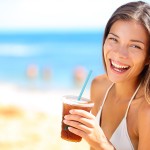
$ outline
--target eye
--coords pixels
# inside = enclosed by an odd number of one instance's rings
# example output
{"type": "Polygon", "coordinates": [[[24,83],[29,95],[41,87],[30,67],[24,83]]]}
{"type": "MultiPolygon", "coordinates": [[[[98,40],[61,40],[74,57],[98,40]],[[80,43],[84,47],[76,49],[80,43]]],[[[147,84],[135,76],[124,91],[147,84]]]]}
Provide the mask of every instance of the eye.
{"type": "Polygon", "coordinates": [[[115,38],[111,37],[108,39],[111,40],[115,42],[119,41],[115,38]]]}
{"type": "Polygon", "coordinates": [[[132,48],[141,49],[142,49],[140,46],[136,45],[131,45],[132,48]]]}

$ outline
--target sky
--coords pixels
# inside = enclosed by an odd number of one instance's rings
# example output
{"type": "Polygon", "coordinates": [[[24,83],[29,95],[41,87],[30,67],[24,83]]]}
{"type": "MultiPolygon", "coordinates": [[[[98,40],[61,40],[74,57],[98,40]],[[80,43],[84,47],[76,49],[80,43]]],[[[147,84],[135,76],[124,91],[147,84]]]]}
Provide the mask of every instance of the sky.
{"type": "MultiPolygon", "coordinates": [[[[116,8],[121,5],[125,3],[131,1],[129,0],[0,0],[0,31],[15,30],[51,30],[55,29],[58,30],[76,30],[74,29],[81,30],[96,30],[104,27],[107,21],[116,8]]],[[[145,0],[146,2],[150,2],[150,0],[145,0]]]]}

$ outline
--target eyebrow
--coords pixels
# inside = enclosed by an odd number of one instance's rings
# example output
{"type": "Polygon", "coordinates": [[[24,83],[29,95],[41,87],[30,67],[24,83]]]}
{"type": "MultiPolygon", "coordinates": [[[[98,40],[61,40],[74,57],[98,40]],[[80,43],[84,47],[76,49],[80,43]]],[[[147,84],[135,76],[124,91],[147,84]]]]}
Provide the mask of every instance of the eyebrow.
{"type": "Polygon", "coordinates": [[[120,37],[113,33],[109,33],[107,34],[112,34],[114,36],[119,38],[120,37]]]}
{"type": "Polygon", "coordinates": [[[130,40],[133,42],[137,42],[142,44],[145,45],[144,42],[143,42],[139,40],[130,40]]]}
{"type": "MultiPolygon", "coordinates": [[[[145,45],[145,43],[139,40],[137,40],[131,39],[132,42],[137,42],[145,45]]],[[[118,38],[120,37],[113,33],[109,33],[107,34],[111,34],[116,37],[118,38]]]]}

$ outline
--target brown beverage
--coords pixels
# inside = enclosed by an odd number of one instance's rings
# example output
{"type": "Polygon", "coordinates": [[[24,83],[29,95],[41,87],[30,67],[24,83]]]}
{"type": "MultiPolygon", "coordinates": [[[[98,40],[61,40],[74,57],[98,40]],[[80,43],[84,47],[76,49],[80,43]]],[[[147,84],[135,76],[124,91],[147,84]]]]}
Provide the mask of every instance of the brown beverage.
{"type": "Polygon", "coordinates": [[[80,109],[90,112],[91,108],[93,107],[94,103],[85,98],[82,98],[79,100],[76,99],[79,97],[75,96],[64,96],[63,99],[63,106],[62,121],[61,137],[61,138],[68,141],[75,142],[80,142],[82,138],[79,136],[73,133],[68,130],[68,126],[67,125],[63,123],[64,116],[68,114],[69,114],[69,110],[74,109],[80,109]]]}

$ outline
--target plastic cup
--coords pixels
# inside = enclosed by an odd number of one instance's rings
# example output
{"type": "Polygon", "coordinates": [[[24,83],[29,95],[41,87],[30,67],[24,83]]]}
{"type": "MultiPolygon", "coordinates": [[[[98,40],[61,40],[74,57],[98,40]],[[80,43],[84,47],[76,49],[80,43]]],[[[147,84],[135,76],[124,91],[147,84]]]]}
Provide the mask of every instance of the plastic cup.
{"type": "Polygon", "coordinates": [[[75,142],[79,142],[83,139],[81,137],[73,133],[68,130],[68,125],[67,125],[63,123],[64,117],[64,116],[69,114],[69,110],[74,109],[80,109],[84,110],[88,112],[90,112],[92,108],[94,105],[94,103],[88,99],[81,97],[80,101],[79,99],[78,101],[78,96],[74,96],[68,95],[69,96],[64,96],[62,97],[63,103],[62,119],[61,134],[61,138],[68,141],[75,142]]]}

